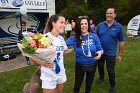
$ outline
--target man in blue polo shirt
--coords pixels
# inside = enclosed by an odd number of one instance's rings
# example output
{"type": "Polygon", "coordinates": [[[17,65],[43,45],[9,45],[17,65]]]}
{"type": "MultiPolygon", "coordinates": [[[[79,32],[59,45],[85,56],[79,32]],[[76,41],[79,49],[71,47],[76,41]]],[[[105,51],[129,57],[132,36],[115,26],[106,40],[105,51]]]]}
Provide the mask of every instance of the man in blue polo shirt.
{"type": "Polygon", "coordinates": [[[104,50],[104,52],[102,56],[98,61],[98,69],[100,78],[97,81],[98,84],[103,82],[104,80],[104,64],[106,61],[106,65],[109,78],[110,86],[109,93],[114,93],[116,92],[115,83],[115,69],[116,57],[117,56],[118,59],[118,62],[121,62],[121,58],[123,53],[124,45],[124,33],[122,25],[115,20],[116,14],[115,9],[113,8],[108,8],[106,12],[106,21],[99,23],[96,30],[96,34],[97,34],[100,40],[102,46],[104,50]],[[118,55],[117,55],[116,54],[117,47],[118,41],[119,43],[119,48],[118,55]]]}

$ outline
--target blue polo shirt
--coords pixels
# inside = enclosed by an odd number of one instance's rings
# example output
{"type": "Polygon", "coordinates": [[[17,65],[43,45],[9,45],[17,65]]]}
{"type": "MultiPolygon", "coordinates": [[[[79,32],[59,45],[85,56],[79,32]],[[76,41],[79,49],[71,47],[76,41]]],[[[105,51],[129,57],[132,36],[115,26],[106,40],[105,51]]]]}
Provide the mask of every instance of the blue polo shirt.
{"type": "Polygon", "coordinates": [[[116,56],[116,52],[117,46],[118,41],[124,41],[124,31],[122,25],[116,21],[113,21],[115,22],[111,25],[113,26],[108,26],[106,22],[107,21],[105,21],[101,23],[97,26],[96,33],[99,38],[104,51],[104,53],[102,54],[112,56],[116,56]]]}
{"type": "Polygon", "coordinates": [[[83,50],[81,46],[79,47],[77,47],[77,43],[76,36],[74,36],[74,35],[67,39],[66,42],[67,46],[73,46],[74,48],[74,50],[76,54],[76,62],[80,63],[81,64],[91,64],[95,62],[94,57],[95,59],[96,54],[96,50],[97,51],[103,50],[101,46],[100,41],[97,35],[94,33],[88,32],[90,33],[84,36],[81,36],[82,42],[83,50]],[[84,55],[84,52],[87,56],[88,52],[88,41],[89,41],[90,51],[92,55],[91,57],[88,57],[84,55]],[[89,40],[88,39],[89,36],[89,40]]]}

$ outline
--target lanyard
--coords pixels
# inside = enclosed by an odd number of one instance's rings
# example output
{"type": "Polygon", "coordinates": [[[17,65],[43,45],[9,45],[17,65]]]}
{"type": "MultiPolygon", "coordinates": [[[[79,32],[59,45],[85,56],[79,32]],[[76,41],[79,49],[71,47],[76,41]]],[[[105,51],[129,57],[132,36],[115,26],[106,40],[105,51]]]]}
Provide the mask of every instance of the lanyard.
{"type": "Polygon", "coordinates": [[[83,43],[82,46],[82,50],[83,54],[87,57],[91,57],[92,55],[90,49],[90,45],[89,36],[89,32],[88,35],[88,54],[85,54],[83,46],[83,43]]]}

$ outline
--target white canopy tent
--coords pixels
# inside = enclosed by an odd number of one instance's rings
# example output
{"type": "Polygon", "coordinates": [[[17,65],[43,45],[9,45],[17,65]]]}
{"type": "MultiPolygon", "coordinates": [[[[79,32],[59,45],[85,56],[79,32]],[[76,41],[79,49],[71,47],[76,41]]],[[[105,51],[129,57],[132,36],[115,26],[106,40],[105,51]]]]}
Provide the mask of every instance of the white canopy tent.
{"type": "Polygon", "coordinates": [[[140,31],[140,15],[138,15],[134,17],[129,21],[127,28],[127,33],[128,37],[138,36],[138,32],[140,31]]]}

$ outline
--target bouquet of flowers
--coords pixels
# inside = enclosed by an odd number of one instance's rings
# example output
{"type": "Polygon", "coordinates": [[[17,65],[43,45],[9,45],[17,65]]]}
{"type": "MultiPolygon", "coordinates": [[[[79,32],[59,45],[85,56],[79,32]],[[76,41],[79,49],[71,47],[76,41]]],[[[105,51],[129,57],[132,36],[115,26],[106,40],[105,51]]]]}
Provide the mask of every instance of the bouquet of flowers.
{"type": "Polygon", "coordinates": [[[54,62],[56,53],[56,49],[53,45],[50,38],[46,35],[48,34],[44,34],[44,35],[40,33],[36,32],[38,33],[23,32],[25,33],[23,33],[24,39],[19,42],[21,43],[17,43],[18,47],[24,56],[31,57],[35,57],[45,61],[52,62],[54,62]]]}

